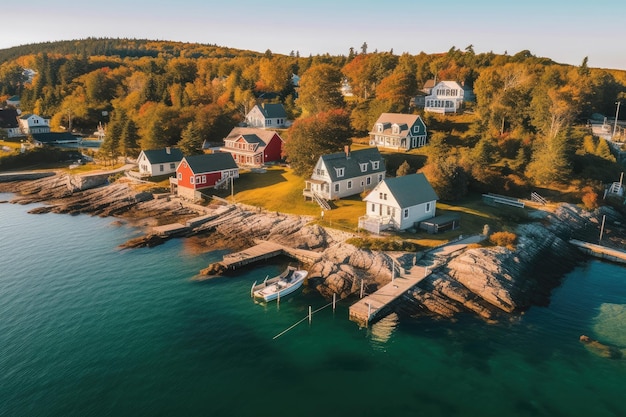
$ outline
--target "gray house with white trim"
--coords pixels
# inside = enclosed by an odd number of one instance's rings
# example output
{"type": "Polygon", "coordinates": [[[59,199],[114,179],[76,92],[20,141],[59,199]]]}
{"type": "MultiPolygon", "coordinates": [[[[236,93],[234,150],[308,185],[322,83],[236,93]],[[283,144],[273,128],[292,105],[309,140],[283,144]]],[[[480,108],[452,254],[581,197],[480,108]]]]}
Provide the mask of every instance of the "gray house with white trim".
{"type": "Polygon", "coordinates": [[[373,188],[385,178],[386,171],[385,162],[377,148],[368,148],[352,151],[348,145],[344,152],[322,155],[316,164],[311,177],[305,181],[305,188],[303,192],[305,198],[315,199],[316,196],[325,200],[333,200],[354,195],[373,188]]]}
{"type": "Polygon", "coordinates": [[[427,142],[427,132],[425,124],[419,115],[394,113],[382,113],[377,120],[370,132],[370,146],[375,146],[390,149],[407,151],[414,148],[425,146],[427,142]]]}

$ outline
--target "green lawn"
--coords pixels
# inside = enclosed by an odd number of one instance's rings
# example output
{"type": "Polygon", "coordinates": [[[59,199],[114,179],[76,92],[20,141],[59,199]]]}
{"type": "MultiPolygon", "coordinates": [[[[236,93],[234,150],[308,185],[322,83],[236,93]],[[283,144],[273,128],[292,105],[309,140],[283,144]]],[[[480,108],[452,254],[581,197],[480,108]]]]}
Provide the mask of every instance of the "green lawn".
{"type": "MultiPolygon", "coordinates": [[[[293,214],[314,216],[317,222],[322,225],[349,231],[356,231],[359,217],[365,215],[365,204],[358,195],[332,202],[334,206],[333,210],[325,211],[323,220],[321,216],[322,210],[316,203],[304,200],[302,193],[305,178],[297,177],[289,167],[272,167],[263,172],[242,172],[234,185],[234,202],[260,207],[270,211],[275,211],[293,214]]],[[[526,220],[526,210],[503,207],[491,207],[482,202],[480,195],[473,195],[455,204],[437,203],[437,215],[455,212],[461,215],[461,228],[436,235],[431,235],[425,232],[411,233],[406,232],[398,233],[398,237],[409,240],[424,246],[435,246],[462,235],[482,233],[484,225],[488,224],[491,231],[512,230],[518,223],[526,220]]],[[[231,199],[230,193],[226,191],[221,196],[231,199]]]]}

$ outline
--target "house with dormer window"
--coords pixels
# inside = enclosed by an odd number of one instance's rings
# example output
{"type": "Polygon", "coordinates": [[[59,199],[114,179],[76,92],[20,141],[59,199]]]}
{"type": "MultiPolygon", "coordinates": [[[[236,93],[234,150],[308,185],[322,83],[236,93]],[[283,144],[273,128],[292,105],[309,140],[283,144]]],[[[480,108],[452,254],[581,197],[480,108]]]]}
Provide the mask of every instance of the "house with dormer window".
{"type": "Polygon", "coordinates": [[[235,127],[224,140],[224,147],[220,148],[220,151],[230,153],[238,166],[252,166],[259,167],[271,162],[275,162],[281,160],[284,141],[276,131],[256,128],[235,127]]]}
{"type": "Polygon", "coordinates": [[[303,194],[305,198],[315,200],[319,199],[328,200],[333,200],[354,195],[373,188],[385,178],[386,169],[384,160],[377,148],[369,148],[352,151],[348,145],[343,152],[320,156],[314,168],[312,176],[305,181],[305,187],[303,194]]]}
{"type": "Polygon", "coordinates": [[[359,228],[376,233],[389,229],[402,230],[417,226],[419,222],[435,217],[437,196],[431,185],[422,173],[408,175],[394,178],[387,178],[380,183],[363,199],[366,203],[366,215],[359,218],[359,228]]]}
{"type": "Polygon", "coordinates": [[[456,113],[462,108],[464,99],[465,91],[461,85],[455,81],[439,81],[432,89],[430,94],[425,99],[425,111],[445,114],[446,113],[456,113]]]}
{"type": "Polygon", "coordinates": [[[19,128],[23,135],[27,135],[43,133],[50,133],[50,120],[46,119],[34,114],[23,114],[18,118],[19,128]]]}
{"type": "Polygon", "coordinates": [[[254,106],[245,117],[245,121],[248,127],[267,129],[283,128],[287,126],[287,115],[283,105],[279,103],[262,103],[254,106]]]}
{"type": "Polygon", "coordinates": [[[396,113],[384,113],[377,119],[370,133],[370,146],[376,146],[382,148],[407,151],[414,148],[425,146],[427,142],[427,132],[425,124],[419,115],[404,114],[396,113]]]}

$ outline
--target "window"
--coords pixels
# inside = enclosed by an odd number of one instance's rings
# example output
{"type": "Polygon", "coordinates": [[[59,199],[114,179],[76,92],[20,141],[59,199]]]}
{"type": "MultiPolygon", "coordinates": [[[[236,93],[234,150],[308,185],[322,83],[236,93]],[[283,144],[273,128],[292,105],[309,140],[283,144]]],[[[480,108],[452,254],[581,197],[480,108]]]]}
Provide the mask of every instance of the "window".
{"type": "Polygon", "coordinates": [[[201,178],[201,182],[204,183],[206,183],[206,175],[203,175],[201,178]]]}
{"type": "Polygon", "coordinates": [[[177,174],[178,180],[182,180],[182,173],[178,172],[180,173],[177,174]]]}
{"type": "Polygon", "coordinates": [[[190,179],[190,183],[193,184],[194,184],[195,177],[193,176],[191,176],[190,179]]]}
{"type": "Polygon", "coordinates": [[[404,218],[408,218],[409,216],[409,209],[407,208],[403,210],[403,216],[404,218]]]}
{"type": "Polygon", "coordinates": [[[359,163],[361,172],[366,172],[367,170],[368,164],[366,163],[359,163]]]}
{"type": "Polygon", "coordinates": [[[391,215],[391,207],[389,206],[387,206],[387,215],[391,215]]]}
{"type": "Polygon", "coordinates": [[[334,190],[335,192],[339,192],[339,183],[336,183],[334,186],[334,190]]]}
{"type": "Polygon", "coordinates": [[[430,212],[431,210],[431,204],[429,201],[427,204],[426,202],[425,212],[430,212]]]}
{"type": "Polygon", "coordinates": [[[383,176],[384,175],[380,174],[378,176],[378,182],[381,182],[383,178],[383,176]]]}
{"type": "Polygon", "coordinates": [[[162,164],[160,164],[159,168],[161,173],[162,172],[164,171],[164,165],[162,164]]]}
{"type": "Polygon", "coordinates": [[[373,204],[371,206],[371,212],[375,213],[376,211],[376,206],[377,205],[373,204]]]}
{"type": "Polygon", "coordinates": [[[399,132],[399,126],[394,124],[392,128],[392,133],[394,134],[398,134],[399,132]]]}
{"type": "Polygon", "coordinates": [[[367,177],[366,180],[366,184],[369,185],[371,184],[371,177],[367,177]]]}
{"type": "Polygon", "coordinates": [[[383,195],[383,199],[386,200],[387,200],[387,193],[384,193],[383,195]]]}
{"type": "Polygon", "coordinates": [[[375,170],[379,169],[379,161],[372,161],[372,166],[374,170],[375,170]]]}
{"type": "Polygon", "coordinates": [[[345,173],[345,168],[341,167],[343,168],[336,168],[337,177],[343,177],[345,173]]]}
{"type": "Polygon", "coordinates": [[[349,180],[347,183],[347,189],[351,189],[352,187],[352,180],[349,180]]]}
{"type": "Polygon", "coordinates": [[[175,169],[175,163],[170,163],[170,169],[175,169]]]}
{"type": "Polygon", "coordinates": [[[383,132],[383,126],[382,124],[378,124],[377,127],[377,129],[379,133],[382,132],[383,132]]]}
{"type": "Polygon", "coordinates": [[[381,191],[379,194],[379,199],[383,200],[381,199],[383,199],[383,194],[381,191]]]}

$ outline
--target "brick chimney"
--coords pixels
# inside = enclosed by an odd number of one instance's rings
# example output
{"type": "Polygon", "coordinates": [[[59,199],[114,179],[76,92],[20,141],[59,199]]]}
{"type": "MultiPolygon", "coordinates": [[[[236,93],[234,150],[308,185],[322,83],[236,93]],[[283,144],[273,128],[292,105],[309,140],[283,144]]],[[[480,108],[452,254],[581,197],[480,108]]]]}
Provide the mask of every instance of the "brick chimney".
{"type": "Polygon", "coordinates": [[[165,149],[167,154],[171,154],[171,149],[170,147],[166,147],[165,149]]]}
{"type": "Polygon", "coordinates": [[[346,157],[346,159],[350,159],[350,147],[349,145],[345,145],[344,149],[346,157]]]}

